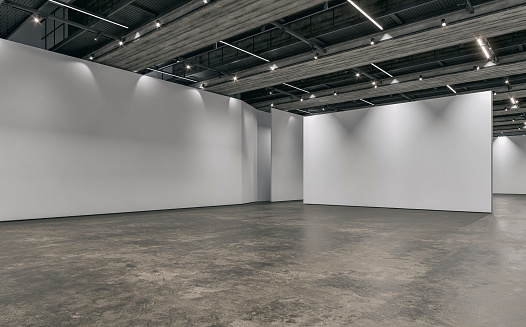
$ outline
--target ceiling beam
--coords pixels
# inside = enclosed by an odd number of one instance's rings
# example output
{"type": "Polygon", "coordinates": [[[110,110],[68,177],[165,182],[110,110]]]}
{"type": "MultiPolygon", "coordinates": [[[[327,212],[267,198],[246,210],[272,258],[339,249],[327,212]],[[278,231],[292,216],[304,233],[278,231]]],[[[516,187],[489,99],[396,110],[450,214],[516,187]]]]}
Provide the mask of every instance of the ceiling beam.
{"type": "Polygon", "coordinates": [[[268,23],[323,3],[325,0],[298,1],[266,0],[220,0],[205,4],[201,1],[193,1],[176,10],[177,13],[183,13],[172,19],[160,17],[163,27],[156,30],[144,28],[139,39],[135,37],[136,33],[129,33],[125,38],[135,41],[128,43],[117,51],[117,46],[107,47],[97,51],[98,62],[128,70],[137,71],[153,66],[161,62],[196,51],[221,40],[226,40],[240,34],[257,28],[268,23]]]}
{"type": "MultiPolygon", "coordinates": [[[[387,91],[386,87],[391,87],[392,92],[387,95],[403,92],[408,93],[419,89],[407,89],[403,86],[409,82],[416,82],[417,87],[427,85],[422,89],[427,89],[433,87],[442,87],[448,84],[457,84],[462,83],[461,80],[455,80],[463,73],[473,72],[476,79],[474,81],[497,78],[502,76],[507,73],[501,73],[498,67],[502,65],[526,60],[526,53],[519,53],[503,57],[499,65],[480,69],[481,70],[473,70],[474,65],[483,67],[486,62],[485,60],[430,70],[423,72],[417,72],[405,75],[395,76],[399,83],[390,85],[380,85],[378,89],[372,89],[371,84],[368,82],[354,84],[315,92],[316,98],[307,101],[301,104],[302,106],[310,105],[310,101],[320,102],[329,101],[333,103],[344,102],[342,97],[339,96],[336,98],[332,96],[335,91],[340,95],[348,93],[352,93],[368,91],[373,91],[373,97],[380,91],[384,92],[387,91]],[[430,80],[438,77],[448,82],[445,84],[433,85],[427,84],[430,80]],[[423,81],[419,81],[420,74],[424,76],[423,81]],[[483,72],[491,72],[488,74],[477,74],[483,72]]],[[[511,93],[517,98],[526,96],[526,90],[520,92],[521,86],[509,93],[506,86],[503,82],[501,86],[493,90],[497,92],[497,99],[509,99],[511,93]]],[[[290,102],[287,98],[274,102],[277,108],[284,108],[295,107],[298,103],[290,102]]],[[[252,104],[255,108],[265,107],[269,105],[268,100],[252,104]]],[[[389,81],[390,79],[384,79],[389,81]]]]}
{"type": "Polygon", "coordinates": [[[271,24],[280,29],[284,32],[289,34],[307,44],[312,48],[315,48],[325,53],[328,51],[326,49],[295,32],[289,28],[275,21],[272,21],[271,24]]]}
{"type": "Polygon", "coordinates": [[[377,43],[373,46],[369,45],[371,36],[376,36],[379,41],[382,35],[372,35],[327,48],[330,54],[322,56],[317,60],[313,60],[311,54],[304,54],[274,62],[279,68],[271,73],[268,65],[263,65],[238,73],[238,83],[233,84],[230,80],[217,79],[213,81],[208,81],[209,90],[218,93],[228,95],[246,92],[273,85],[321,75],[339,71],[353,67],[365,66],[373,62],[380,62],[460,44],[475,42],[477,36],[491,37],[523,30],[522,22],[526,11],[526,4],[520,0],[507,0],[505,4],[514,4],[514,7],[504,10],[502,1],[492,2],[478,7],[476,15],[471,15],[465,11],[448,14],[448,24],[446,28],[439,27],[436,18],[400,27],[387,31],[393,38],[377,43]]]}
{"type": "Polygon", "coordinates": [[[366,99],[397,94],[404,92],[411,92],[443,87],[444,89],[448,85],[454,86],[456,84],[460,84],[478,81],[487,80],[501,76],[522,74],[526,69],[526,61],[516,62],[489,67],[479,70],[470,70],[462,72],[427,78],[422,81],[416,80],[381,86],[376,89],[369,87],[363,89],[350,92],[339,91],[337,96],[320,96],[300,102],[297,101],[284,104],[276,105],[277,108],[282,110],[303,109],[323,105],[339,103],[362,99],[366,99]]]}

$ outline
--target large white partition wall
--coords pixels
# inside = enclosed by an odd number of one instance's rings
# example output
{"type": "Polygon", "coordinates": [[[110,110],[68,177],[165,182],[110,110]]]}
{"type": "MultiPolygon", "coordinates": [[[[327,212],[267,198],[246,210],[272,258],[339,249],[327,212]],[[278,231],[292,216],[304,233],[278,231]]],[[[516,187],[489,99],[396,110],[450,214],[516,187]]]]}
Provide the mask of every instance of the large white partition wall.
{"type": "Polygon", "coordinates": [[[268,134],[270,114],[259,112],[238,100],[206,92],[6,41],[0,39],[0,146],[2,153],[0,164],[0,220],[10,220],[220,205],[237,204],[270,198],[267,182],[270,178],[270,148],[266,151],[255,151],[258,143],[270,143],[268,134]],[[259,117],[266,119],[266,127],[258,122],[259,117]]]}
{"type": "Polygon", "coordinates": [[[493,143],[493,163],[494,193],[503,194],[526,194],[526,136],[502,136],[495,139],[493,143]]]}
{"type": "Polygon", "coordinates": [[[492,212],[492,92],[458,96],[308,117],[304,118],[304,203],[317,204],[442,210],[482,212],[492,212]]]}
{"type": "Polygon", "coordinates": [[[284,201],[299,200],[303,199],[303,118],[304,117],[279,110],[273,109],[272,112],[272,176],[271,187],[272,191],[271,196],[273,202],[278,201],[284,201]]]}

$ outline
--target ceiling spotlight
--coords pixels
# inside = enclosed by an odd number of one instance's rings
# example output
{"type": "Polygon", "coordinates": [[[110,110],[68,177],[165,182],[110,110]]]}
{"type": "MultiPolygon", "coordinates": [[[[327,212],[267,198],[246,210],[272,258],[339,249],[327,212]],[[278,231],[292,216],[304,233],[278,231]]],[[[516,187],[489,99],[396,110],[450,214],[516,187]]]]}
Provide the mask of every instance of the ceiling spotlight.
{"type": "Polygon", "coordinates": [[[40,23],[40,18],[38,16],[34,16],[33,18],[34,22],[39,23],[40,23]]]}
{"type": "Polygon", "coordinates": [[[274,103],[271,103],[271,107],[274,107],[274,103]]]}
{"type": "Polygon", "coordinates": [[[360,73],[357,72],[356,75],[356,77],[360,77],[360,73]]]}
{"type": "Polygon", "coordinates": [[[357,5],[351,0],[346,0],[352,5],[361,13],[368,19],[373,23],[381,30],[383,30],[383,27],[379,24],[364,11],[357,5]]]}
{"type": "Polygon", "coordinates": [[[322,107],[322,111],[325,111],[325,107],[322,107]]]}
{"type": "Polygon", "coordinates": [[[274,64],[270,66],[270,70],[273,71],[274,71],[279,67],[275,64],[274,64]]]}
{"type": "Polygon", "coordinates": [[[419,80],[422,81],[423,79],[423,75],[419,75],[419,80]]]}
{"type": "Polygon", "coordinates": [[[314,58],[316,61],[319,57],[319,55],[317,52],[314,56],[314,58]]]}
{"type": "Polygon", "coordinates": [[[270,89],[269,94],[272,95],[273,93],[272,89],[271,91],[270,89]]]}
{"type": "Polygon", "coordinates": [[[155,24],[156,26],[156,28],[160,28],[161,27],[161,23],[160,20],[157,20],[155,24]]]}
{"type": "Polygon", "coordinates": [[[478,71],[479,69],[480,71],[480,66],[474,66],[473,69],[478,71]]]}
{"type": "Polygon", "coordinates": [[[300,102],[303,102],[304,100],[302,96],[300,99],[300,102]]]}
{"type": "Polygon", "coordinates": [[[239,80],[238,79],[237,76],[234,76],[233,79],[235,81],[239,80]]]}
{"type": "Polygon", "coordinates": [[[371,46],[375,44],[375,38],[371,38],[370,43],[371,46]]]}
{"type": "Polygon", "coordinates": [[[374,85],[374,88],[377,89],[379,87],[376,85],[374,85]]]}
{"type": "Polygon", "coordinates": [[[337,92],[335,90],[333,93],[334,96],[337,96],[337,92]]]}
{"type": "Polygon", "coordinates": [[[497,94],[497,92],[494,92],[493,95],[496,96],[497,94]]]}
{"type": "Polygon", "coordinates": [[[206,88],[205,87],[205,84],[201,84],[199,88],[202,89],[206,88]]]}
{"type": "Polygon", "coordinates": [[[203,3],[206,4],[208,3],[208,0],[203,0],[203,3]]]}
{"type": "Polygon", "coordinates": [[[446,19],[442,19],[441,21],[441,25],[442,27],[446,27],[447,26],[446,19]]]}
{"type": "Polygon", "coordinates": [[[509,84],[509,79],[506,79],[505,82],[505,84],[509,84]]]}
{"type": "Polygon", "coordinates": [[[373,80],[372,85],[376,85],[376,81],[374,81],[373,80]]]}
{"type": "Polygon", "coordinates": [[[90,60],[93,60],[95,55],[93,54],[92,53],[89,57],[90,60]]]}
{"type": "Polygon", "coordinates": [[[513,105],[515,105],[519,102],[512,97],[510,99],[510,100],[513,105]]]}
{"type": "Polygon", "coordinates": [[[119,41],[119,46],[123,46],[124,44],[124,38],[120,40],[119,41]]]}
{"type": "Polygon", "coordinates": [[[98,32],[94,38],[94,41],[98,41],[101,35],[100,31],[99,34],[98,32]]]}
{"type": "Polygon", "coordinates": [[[188,64],[186,64],[186,68],[187,70],[191,69],[191,66],[188,64]]]}

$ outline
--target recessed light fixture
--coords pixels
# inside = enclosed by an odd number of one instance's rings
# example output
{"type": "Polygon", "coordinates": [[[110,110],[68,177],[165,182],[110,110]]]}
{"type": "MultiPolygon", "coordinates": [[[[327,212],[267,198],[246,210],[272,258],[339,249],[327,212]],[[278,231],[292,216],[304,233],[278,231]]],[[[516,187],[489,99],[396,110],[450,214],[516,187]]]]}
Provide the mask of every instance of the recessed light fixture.
{"type": "Polygon", "coordinates": [[[372,18],[364,11],[357,5],[351,0],[346,0],[357,9],[361,13],[372,22],[381,30],[383,30],[383,27],[372,18]]]}
{"type": "Polygon", "coordinates": [[[198,82],[195,80],[184,77],[173,74],[158,70],[150,68],[147,68],[148,70],[163,74],[167,74],[166,75],[181,79],[193,82],[198,82]]]}
{"type": "Polygon", "coordinates": [[[47,0],[50,2],[59,6],[60,6],[77,11],[82,13],[96,18],[110,23],[124,28],[128,29],[128,27],[124,25],[120,24],[116,22],[95,14],[85,11],[81,9],[64,3],[54,0],[47,0]]]}
{"type": "Polygon", "coordinates": [[[441,21],[441,25],[442,27],[446,27],[447,26],[446,19],[442,19],[441,21]]]}
{"type": "Polygon", "coordinates": [[[393,76],[386,71],[379,67],[373,63],[371,63],[371,65],[381,71],[386,74],[390,77],[392,78],[393,76]]]}
{"type": "Polygon", "coordinates": [[[286,83],[283,83],[283,85],[299,90],[306,93],[310,93],[310,92],[300,88],[294,86],[286,83]]]}
{"type": "Polygon", "coordinates": [[[457,93],[450,85],[446,85],[452,92],[456,94],[457,93]]]}
{"type": "Polygon", "coordinates": [[[223,41],[218,41],[221,43],[236,49],[243,52],[260,59],[267,62],[270,62],[270,60],[264,58],[254,54],[250,52],[235,46],[223,41]]]}

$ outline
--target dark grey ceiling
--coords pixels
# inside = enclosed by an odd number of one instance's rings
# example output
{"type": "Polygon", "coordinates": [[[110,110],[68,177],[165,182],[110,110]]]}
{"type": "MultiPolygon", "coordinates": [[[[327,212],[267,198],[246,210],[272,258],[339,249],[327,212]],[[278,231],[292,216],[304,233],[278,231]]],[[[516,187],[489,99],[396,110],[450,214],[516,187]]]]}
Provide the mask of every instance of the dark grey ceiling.
{"type": "MultiPolygon", "coordinates": [[[[150,69],[163,70],[166,74],[152,73],[157,77],[173,82],[196,87],[204,86],[209,91],[237,97],[266,112],[272,107],[304,115],[308,115],[370,107],[360,98],[377,105],[444,96],[453,94],[445,85],[451,85],[459,94],[488,90],[496,91],[494,135],[523,133],[526,111],[516,106],[511,108],[510,97],[519,100],[526,99],[526,30],[522,23],[526,10],[526,0],[398,0],[354,1],[385,27],[382,32],[345,0],[320,1],[316,0],[285,1],[273,0],[213,0],[206,4],[201,0],[76,0],[75,5],[129,26],[129,30],[80,14],[71,14],[69,18],[82,26],[69,26],[69,36],[49,50],[85,59],[92,53],[96,62],[145,74],[152,74],[150,69]],[[476,42],[477,37],[487,38],[497,59],[495,66],[490,65],[476,42]],[[267,63],[245,53],[219,43],[221,39],[271,61],[267,63]],[[393,78],[371,66],[371,61],[392,75],[400,83],[392,84],[393,78]],[[283,82],[307,90],[309,94],[282,84],[283,82]],[[115,39],[125,38],[125,45],[120,47],[115,39]],[[446,19],[448,26],[442,29],[440,19],[446,19]],[[163,26],[158,29],[153,25],[159,19],[163,26]],[[98,31],[104,34],[95,41],[94,37],[98,31]],[[372,36],[376,41],[374,47],[369,44],[372,36]],[[378,82],[378,89],[372,86],[373,79],[378,82]],[[386,33],[393,37],[383,42],[386,33]],[[272,73],[269,65],[278,65],[272,73]],[[173,75],[197,81],[192,82],[173,75]]],[[[8,37],[31,14],[17,9],[9,9],[5,4],[0,7],[0,37],[8,37]]],[[[46,2],[17,0],[11,2],[38,9],[46,2]]]]}

